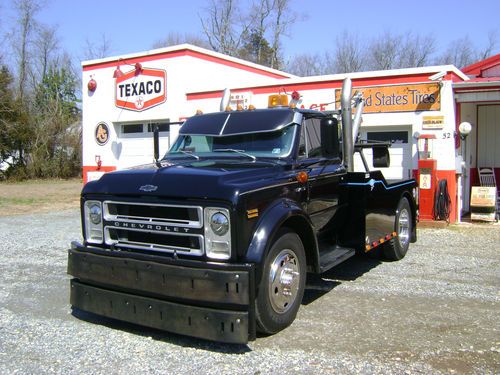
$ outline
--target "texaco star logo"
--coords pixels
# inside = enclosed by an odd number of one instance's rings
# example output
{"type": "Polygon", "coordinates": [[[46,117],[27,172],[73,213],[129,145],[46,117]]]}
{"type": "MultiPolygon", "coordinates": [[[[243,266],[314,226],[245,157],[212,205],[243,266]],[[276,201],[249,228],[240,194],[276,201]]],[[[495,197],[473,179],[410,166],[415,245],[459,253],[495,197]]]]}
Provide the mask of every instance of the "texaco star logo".
{"type": "Polygon", "coordinates": [[[143,96],[141,96],[137,98],[135,102],[135,105],[137,109],[142,109],[144,105],[144,101],[142,97],[143,96]]]}

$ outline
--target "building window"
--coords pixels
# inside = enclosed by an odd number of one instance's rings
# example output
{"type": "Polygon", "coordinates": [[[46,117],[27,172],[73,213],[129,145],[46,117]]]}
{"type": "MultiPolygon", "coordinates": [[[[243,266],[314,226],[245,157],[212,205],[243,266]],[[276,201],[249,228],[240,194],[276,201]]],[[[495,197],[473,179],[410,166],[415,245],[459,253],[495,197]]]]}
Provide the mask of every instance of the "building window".
{"type": "Polygon", "coordinates": [[[160,133],[166,133],[170,131],[170,123],[168,118],[164,120],[156,121],[150,121],[138,123],[127,123],[115,124],[120,130],[121,135],[134,138],[141,137],[150,137],[153,131],[155,126],[158,126],[160,133]]]}
{"type": "Polygon", "coordinates": [[[380,132],[367,132],[367,141],[381,141],[395,143],[401,143],[408,144],[408,131],[382,131],[380,132]]]}
{"type": "Polygon", "coordinates": [[[143,124],[125,124],[121,126],[122,134],[129,134],[142,133],[143,131],[143,124]]]}
{"type": "Polygon", "coordinates": [[[158,126],[159,130],[159,132],[169,132],[170,130],[170,124],[167,122],[159,122],[155,123],[148,123],[147,126],[148,132],[153,132],[154,130],[154,126],[158,126]]]}

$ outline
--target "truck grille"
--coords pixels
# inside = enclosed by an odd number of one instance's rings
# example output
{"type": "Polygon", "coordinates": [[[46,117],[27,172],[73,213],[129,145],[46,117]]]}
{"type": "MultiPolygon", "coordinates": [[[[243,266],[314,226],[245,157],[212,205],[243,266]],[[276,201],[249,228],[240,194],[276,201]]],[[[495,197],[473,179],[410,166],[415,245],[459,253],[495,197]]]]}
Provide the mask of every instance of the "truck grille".
{"type": "Polygon", "coordinates": [[[162,204],[149,204],[129,202],[103,201],[105,243],[120,248],[168,252],[175,252],[185,254],[200,255],[204,254],[203,219],[203,207],[162,204]]]}

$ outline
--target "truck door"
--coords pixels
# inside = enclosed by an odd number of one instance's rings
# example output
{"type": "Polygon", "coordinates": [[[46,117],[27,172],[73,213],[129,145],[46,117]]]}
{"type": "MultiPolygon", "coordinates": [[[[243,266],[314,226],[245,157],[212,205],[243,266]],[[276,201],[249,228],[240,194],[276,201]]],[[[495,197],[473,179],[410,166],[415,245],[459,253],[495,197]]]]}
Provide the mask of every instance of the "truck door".
{"type": "Polygon", "coordinates": [[[329,230],[331,222],[338,208],[339,198],[339,182],[341,175],[345,174],[345,170],[341,164],[338,151],[338,131],[330,132],[322,130],[321,118],[309,118],[304,121],[301,132],[301,138],[299,150],[304,150],[300,156],[302,165],[308,165],[309,171],[309,179],[307,195],[306,209],[317,232],[325,232],[329,230]],[[329,151],[328,147],[324,141],[322,143],[322,136],[333,136],[333,142],[337,144],[337,148],[329,151]]]}

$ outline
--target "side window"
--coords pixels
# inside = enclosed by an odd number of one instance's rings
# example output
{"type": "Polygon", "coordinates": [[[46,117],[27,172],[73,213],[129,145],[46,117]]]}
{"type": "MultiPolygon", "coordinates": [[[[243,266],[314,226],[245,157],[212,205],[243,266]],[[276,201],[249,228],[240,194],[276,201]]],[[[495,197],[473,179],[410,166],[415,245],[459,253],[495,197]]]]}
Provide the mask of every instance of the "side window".
{"type": "Polygon", "coordinates": [[[310,158],[318,158],[325,157],[329,158],[338,156],[338,128],[336,120],[332,123],[331,119],[309,118],[304,121],[302,126],[299,147],[299,159],[310,158]],[[326,126],[327,122],[334,125],[326,126]]]}

